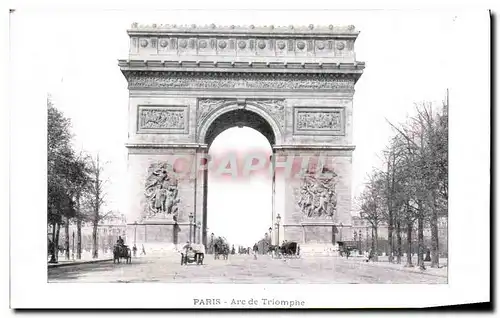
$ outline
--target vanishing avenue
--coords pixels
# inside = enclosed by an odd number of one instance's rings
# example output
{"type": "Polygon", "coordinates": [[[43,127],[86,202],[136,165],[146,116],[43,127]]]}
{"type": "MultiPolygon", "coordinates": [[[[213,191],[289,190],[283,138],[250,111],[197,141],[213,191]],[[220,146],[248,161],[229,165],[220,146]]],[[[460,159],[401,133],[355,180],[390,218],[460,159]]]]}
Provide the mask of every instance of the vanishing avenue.
{"type": "Polygon", "coordinates": [[[266,255],[261,255],[256,259],[251,255],[230,255],[228,260],[214,260],[213,255],[207,255],[203,265],[190,264],[181,266],[179,259],[176,254],[160,256],[152,256],[133,258],[132,264],[115,264],[111,261],[101,263],[76,265],[50,268],[48,272],[48,282],[123,282],[127,283],[140,282],[187,283],[250,283],[255,284],[290,283],[294,284],[301,283],[353,283],[357,284],[370,283],[417,283],[430,284],[447,282],[446,276],[429,275],[428,273],[411,272],[374,266],[373,264],[364,262],[360,259],[347,259],[336,257],[294,258],[288,259],[274,259],[266,255]]]}

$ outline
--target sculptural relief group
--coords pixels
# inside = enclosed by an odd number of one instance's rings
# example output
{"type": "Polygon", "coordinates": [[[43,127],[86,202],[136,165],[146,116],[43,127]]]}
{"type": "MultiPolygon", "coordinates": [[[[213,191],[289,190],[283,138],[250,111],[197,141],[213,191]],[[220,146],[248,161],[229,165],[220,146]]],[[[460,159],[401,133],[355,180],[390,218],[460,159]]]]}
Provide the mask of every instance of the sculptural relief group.
{"type": "Polygon", "coordinates": [[[161,162],[160,163],[152,164],[149,171],[145,187],[145,196],[147,200],[146,211],[146,217],[151,217],[166,216],[171,215],[175,221],[176,220],[178,211],[178,204],[180,200],[178,194],[178,181],[174,174],[170,172],[173,171],[167,162],[161,162]]]}
{"type": "Polygon", "coordinates": [[[300,209],[307,218],[316,218],[320,217],[333,218],[336,211],[337,202],[336,191],[336,174],[331,172],[330,175],[325,174],[318,176],[308,173],[304,176],[300,190],[300,194],[297,203],[300,209]]]}
{"type": "MultiPolygon", "coordinates": [[[[284,161],[275,164],[274,174],[281,169],[294,174],[289,176],[300,180],[300,193],[296,200],[298,207],[303,214],[305,218],[331,218],[335,215],[337,204],[336,190],[337,174],[330,169],[325,168],[327,159],[319,157],[301,157],[301,162],[292,157],[284,161]]],[[[146,201],[144,217],[149,218],[161,218],[172,217],[175,222],[178,216],[180,199],[179,194],[179,183],[184,176],[193,175],[188,171],[181,171],[175,167],[175,162],[172,164],[166,161],[150,164],[145,184],[144,194],[146,201]]],[[[247,177],[252,173],[263,172],[273,174],[272,158],[268,158],[268,162],[262,157],[248,156],[245,161],[247,165],[238,167],[236,158],[233,153],[233,162],[224,160],[215,165],[205,162],[192,170],[198,172],[210,169],[214,172],[224,176],[237,177],[247,177]]]]}

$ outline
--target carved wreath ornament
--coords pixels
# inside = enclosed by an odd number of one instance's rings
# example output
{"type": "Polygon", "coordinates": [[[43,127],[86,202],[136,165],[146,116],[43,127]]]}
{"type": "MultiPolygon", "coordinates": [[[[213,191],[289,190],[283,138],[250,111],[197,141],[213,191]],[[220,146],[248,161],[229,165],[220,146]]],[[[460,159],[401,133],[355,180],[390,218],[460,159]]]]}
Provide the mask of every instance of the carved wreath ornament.
{"type": "Polygon", "coordinates": [[[173,215],[175,221],[177,219],[178,209],[178,204],[180,200],[178,196],[178,180],[173,174],[172,166],[165,162],[151,164],[151,165],[148,171],[148,176],[146,180],[145,191],[145,197],[147,201],[146,210],[146,218],[157,217],[165,217],[168,215],[173,215]]]}

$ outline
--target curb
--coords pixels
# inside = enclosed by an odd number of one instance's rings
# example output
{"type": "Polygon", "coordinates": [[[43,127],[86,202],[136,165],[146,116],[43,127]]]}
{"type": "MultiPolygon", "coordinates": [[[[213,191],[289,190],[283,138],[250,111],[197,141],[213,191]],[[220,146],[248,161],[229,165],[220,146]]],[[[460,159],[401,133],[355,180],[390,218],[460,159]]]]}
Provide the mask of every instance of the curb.
{"type": "Polygon", "coordinates": [[[74,266],[84,264],[91,264],[103,262],[111,261],[114,259],[110,258],[108,259],[92,260],[88,261],[84,261],[72,262],[62,263],[48,264],[48,268],[57,267],[74,266]]]}

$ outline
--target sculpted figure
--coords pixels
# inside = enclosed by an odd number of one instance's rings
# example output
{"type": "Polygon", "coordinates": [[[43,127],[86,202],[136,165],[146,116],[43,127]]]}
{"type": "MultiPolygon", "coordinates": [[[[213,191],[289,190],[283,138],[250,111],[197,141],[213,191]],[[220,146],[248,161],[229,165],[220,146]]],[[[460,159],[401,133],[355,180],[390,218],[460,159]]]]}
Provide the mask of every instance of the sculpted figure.
{"type": "Polygon", "coordinates": [[[146,182],[145,195],[147,202],[147,211],[146,215],[150,217],[158,215],[176,214],[177,210],[177,203],[179,203],[177,184],[177,180],[168,173],[168,167],[167,163],[161,163],[157,164],[153,164],[149,170],[149,175],[146,182]]]}
{"type": "Polygon", "coordinates": [[[312,174],[306,175],[303,180],[303,183],[300,190],[300,196],[297,204],[301,210],[308,218],[327,217],[333,217],[336,210],[336,204],[335,177],[334,173],[328,177],[317,177],[312,174]]]}

